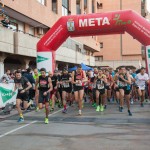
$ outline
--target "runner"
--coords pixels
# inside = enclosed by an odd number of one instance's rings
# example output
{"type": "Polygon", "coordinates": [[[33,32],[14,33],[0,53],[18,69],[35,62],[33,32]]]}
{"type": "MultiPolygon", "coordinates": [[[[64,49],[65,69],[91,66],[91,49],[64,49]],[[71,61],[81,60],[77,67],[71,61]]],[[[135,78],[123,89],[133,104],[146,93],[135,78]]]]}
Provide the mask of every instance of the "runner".
{"type": "Polygon", "coordinates": [[[74,93],[76,102],[78,102],[79,106],[79,115],[82,115],[82,110],[81,112],[82,108],[82,102],[84,94],[84,82],[85,82],[87,81],[85,72],[83,71],[81,66],[78,66],[77,70],[73,72],[72,73],[72,82],[74,85],[74,93]]]}
{"type": "Polygon", "coordinates": [[[19,116],[18,122],[23,122],[24,120],[23,114],[20,106],[23,102],[23,106],[25,110],[26,109],[31,105],[31,101],[28,103],[29,90],[32,86],[28,80],[28,79],[22,76],[21,72],[17,71],[16,70],[14,82],[15,84],[14,92],[15,92],[17,88],[18,90],[18,92],[16,100],[16,107],[20,117],[19,116]]]}
{"type": "Polygon", "coordinates": [[[140,70],[140,74],[139,72],[135,78],[136,82],[135,81],[137,88],[138,94],[141,99],[141,107],[144,107],[144,104],[143,104],[145,97],[145,85],[148,84],[149,84],[149,78],[147,73],[145,73],[145,68],[141,68],[140,70]]]}
{"type": "Polygon", "coordinates": [[[111,97],[112,87],[114,83],[112,76],[107,69],[106,71],[105,69],[106,80],[107,78],[106,89],[106,95],[105,108],[106,110],[107,104],[107,99],[109,103],[110,102],[112,101],[111,97]]]}
{"type": "Polygon", "coordinates": [[[106,97],[105,92],[107,80],[105,75],[103,73],[101,69],[99,69],[98,75],[99,76],[95,77],[95,81],[94,81],[96,84],[96,102],[97,106],[96,111],[99,112],[99,111],[103,112],[104,110],[104,102],[106,97]]]}
{"type": "MultiPolygon", "coordinates": [[[[39,104],[38,103],[39,99],[38,101],[39,97],[39,90],[35,88],[35,96],[36,108],[36,112],[40,111],[39,110],[39,106],[38,108],[39,104]]],[[[40,74],[39,72],[38,74],[38,69],[34,69],[34,73],[33,77],[36,83],[36,79],[39,78],[40,74]]]]}
{"type": "Polygon", "coordinates": [[[62,92],[62,97],[64,109],[62,112],[65,113],[67,113],[67,108],[66,103],[67,93],[70,101],[71,101],[71,96],[72,88],[71,81],[72,81],[71,77],[66,69],[64,69],[61,77],[62,92]]]}
{"type": "Polygon", "coordinates": [[[52,104],[51,108],[52,107],[50,110],[51,112],[54,111],[55,104],[57,89],[57,84],[58,80],[57,76],[57,72],[55,69],[54,74],[54,76],[52,72],[49,72],[49,77],[51,78],[53,89],[50,94],[50,98],[52,102],[51,106],[52,104]]]}
{"type": "Polygon", "coordinates": [[[91,82],[93,83],[93,91],[92,89],[93,97],[93,103],[92,105],[95,109],[96,107],[96,83],[94,83],[95,76],[96,78],[98,75],[98,68],[94,68],[94,77],[91,78],[91,82]]]}
{"type": "Polygon", "coordinates": [[[118,73],[117,71],[114,77],[114,84],[113,88],[114,86],[115,95],[116,103],[119,104],[120,104],[120,95],[119,91],[118,82],[117,83],[118,79],[118,78],[120,70],[118,68],[118,73]]]}
{"type": "Polygon", "coordinates": [[[125,99],[127,104],[128,110],[129,117],[130,116],[132,116],[132,114],[130,110],[130,96],[131,88],[130,84],[131,86],[131,81],[130,74],[129,74],[124,66],[123,66],[121,67],[120,67],[118,76],[116,77],[118,77],[117,81],[117,85],[119,89],[120,98],[120,102],[119,111],[122,112],[123,112],[124,101],[124,97],[125,99]]]}
{"type": "Polygon", "coordinates": [[[61,73],[62,72],[58,71],[57,76],[58,81],[57,82],[57,93],[56,94],[58,102],[58,106],[60,109],[63,105],[62,98],[62,85],[60,84],[61,78],[61,73]]]}
{"type": "Polygon", "coordinates": [[[39,91],[39,109],[42,109],[43,107],[44,102],[45,104],[45,109],[46,111],[45,110],[46,115],[45,120],[45,124],[48,124],[49,122],[48,116],[49,114],[49,104],[50,92],[51,92],[53,88],[51,79],[47,76],[46,75],[46,70],[45,68],[41,68],[40,73],[41,71],[41,76],[39,76],[36,80],[36,89],[40,90],[39,91]]]}

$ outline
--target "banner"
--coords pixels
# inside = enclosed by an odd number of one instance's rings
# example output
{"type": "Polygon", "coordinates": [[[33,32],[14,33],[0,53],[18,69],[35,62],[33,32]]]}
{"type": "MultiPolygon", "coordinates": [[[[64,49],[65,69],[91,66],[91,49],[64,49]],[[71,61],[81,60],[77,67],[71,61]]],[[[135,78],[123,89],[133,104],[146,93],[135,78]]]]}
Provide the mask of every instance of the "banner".
{"type": "Polygon", "coordinates": [[[4,84],[6,83],[0,83],[0,108],[2,108],[6,106],[6,104],[11,103],[13,103],[15,106],[16,102],[17,90],[13,93],[14,87],[14,83],[4,84]]]}
{"type": "Polygon", "coordinates": [[[40,71],[41,68],[45,68],[47,72],[48,72],[53,70],[52,65],[52,52],[38,52],[37,55],[37,61],[36,59],[37,63],[37,67],[40,71]]]}
{"type": "Polygon", "coordinates": [[[150,45],[148,46],[146,46],[146,62],[147,60],[146,64],[147,62],[147,67],[149,76],[150,78],[150,45]]]}

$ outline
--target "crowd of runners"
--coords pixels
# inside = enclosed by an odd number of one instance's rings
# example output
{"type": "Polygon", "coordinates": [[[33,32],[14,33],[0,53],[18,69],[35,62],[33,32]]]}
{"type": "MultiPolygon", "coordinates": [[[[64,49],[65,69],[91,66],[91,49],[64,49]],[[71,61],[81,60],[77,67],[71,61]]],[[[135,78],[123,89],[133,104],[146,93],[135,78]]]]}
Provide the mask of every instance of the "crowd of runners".
{"type": "Polygon", "coordinates": [[[45,68],[41,68],[40,72],[36,69],[34,69],[34,75],[31,74],[31,69],[28,69],[26,73],[22,75],[21,71],[19,70],[16,71],[14,81],[15,85],[14,92],[18,89],[18,93],[16,103],[16,107],[19,114],[19,118],[18,122],[24,121],[23,112],[21,108],[28,109],[32,103],[29,99],[34,99],[36,106],[35,108],[37,112],[41,109],[45,108],[45,123],[48,124],[49,122],[48,117],[49,113],[54,111],[57,103],[57,106],[62,109],[63,107],[62,113],[66,114],[68,106],[72,106],[76,105],[78,108],[78,116],[82,115],[82,109],[84,109],[84,102],[88,101],[96,112],[102,112],[106,110],[109,103],[117,103],[116,108],[120,113],[123,112],[124,106],[126,102],[127,108],[127,112],[129,116],[132,116],[130,105],[137,101],[141,102],[140,103],[141,107],[144,107],[144,103],[145,97],[148,97],[147,90],[149,82],[149,77],[147,73],[145,73],[145,68],[142,68],[137,71],[136,69],[128,69],[123,66],[115,71],[111,68],[102,69],[100,68],[93,68],[93,71],[83,71],[81,66],[78,66],[76,71],[70,72],[65,68],[61,71],[54,71],[54,75],[51,71],[47,73],[45,68]]]}

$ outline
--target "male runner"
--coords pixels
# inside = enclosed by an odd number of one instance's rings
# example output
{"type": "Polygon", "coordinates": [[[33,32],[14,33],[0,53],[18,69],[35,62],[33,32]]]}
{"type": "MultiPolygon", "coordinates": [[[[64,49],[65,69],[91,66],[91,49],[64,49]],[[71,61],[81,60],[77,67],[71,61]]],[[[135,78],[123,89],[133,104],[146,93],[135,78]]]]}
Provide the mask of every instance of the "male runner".
{"type": "Polygon", "coordinates": [[[45,120],[45,124],[48,124],[49,122],[48,116],[49,114],[49,105],[50,93],[53,89],[52,83],[51,79],[47,76],[46,75],[46,70],[45,68],[41,68],[40,70],[41,74],[41,76],[39,76],[36,80],[36,89],[40,90],[39,91],[39,109],[42,109],[43,107],[44,102],[45,103],[45,107],[46,113],[45,111],[46,115],[45,120]]]}
{"type": "Polygon", "coordinates": [[[71,83],[72,81],[71,77],[66,69],[64,69],[62,74],[60,82],[61,82],[62,88],[62,97],[64,109],[62,112],[65,113],[67,113],[66,98],[68,93],[69,99],[70,101],[71,99],[72,86],[71,83]]]}
{"type": "Polygon", "coordinates": [[[18,122],[23,122],[24,120],[23,114],[20,106],[23,102],[24,109],[26,109],[31,105],[31,101],[28,103],[29,90],[32,86],[28,80],[28,79],[22,76],[21,72],[17,71],[16,70],[14,82],[15,84],[14,92],[15,92],[17,88],[18,90],[18,92],[16,100],[16,107],[20,117],[18,120],[18,122]]]}
{"type": "Polygon", "coordinates": [[[135,78],[136,81],[135,81],[137,88],[138,94],[141,99],[141,107],[144,107],[144,104],[143,104],[145,97],[145,85],[148,84],[149,84],[149,78],[147,73],[145,73],[145,68],[141,68],[140,70],[140,74],[139,72],[135,78]]]}

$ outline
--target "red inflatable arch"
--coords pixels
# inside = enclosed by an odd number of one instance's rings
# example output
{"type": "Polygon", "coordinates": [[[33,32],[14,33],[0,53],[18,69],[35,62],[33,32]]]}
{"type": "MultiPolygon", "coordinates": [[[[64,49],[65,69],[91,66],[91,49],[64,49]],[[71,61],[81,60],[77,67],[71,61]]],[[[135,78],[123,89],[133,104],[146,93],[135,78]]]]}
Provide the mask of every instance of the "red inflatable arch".
{"type": "Polygon", "coordinates": [[[101,13],[82,15],[65,16],[60,18],[54,25],[43,37],[38,43],[37,46],[37,66],[39,70],[41,67],[45,67],[48,71],[53,71],[55,67],[55,52],[58,48],[69,36],[72,37],[86,36],[99,35],[118,34],[122,34],[126,32],[130,34],[135,39],[136,39],[142,44],[146,46],[146,50],[147,58],[146,60],[147,68],[150,75],[150,23],[134,11],[130,10],[126,10],[124,11],[117,11],[105,13],[101,13]]]}

